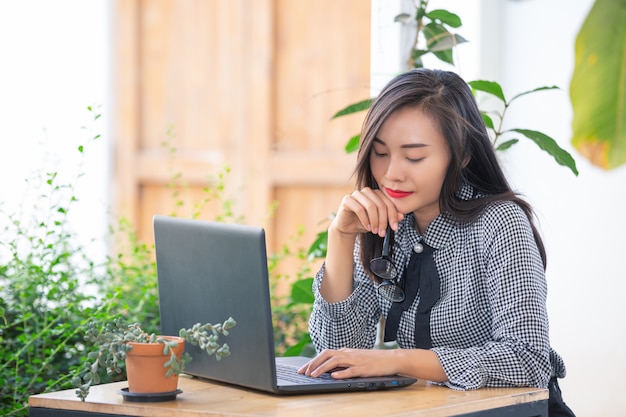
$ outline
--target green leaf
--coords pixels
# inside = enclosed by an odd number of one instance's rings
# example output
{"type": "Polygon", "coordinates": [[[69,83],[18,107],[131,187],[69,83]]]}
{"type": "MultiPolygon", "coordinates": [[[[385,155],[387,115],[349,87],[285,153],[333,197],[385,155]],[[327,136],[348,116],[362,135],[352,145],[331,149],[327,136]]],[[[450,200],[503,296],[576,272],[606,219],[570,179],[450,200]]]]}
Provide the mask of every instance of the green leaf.
{"type": "Polygon", "coordinates": [[[427,49],[431,51],[441,51],[450,49],[461,43],[467,42],[466,39],[459,35],[453,34],[446,29],[443,25],[433,22],[432,22],[424,26],[423,32],[427,42],[427,49]]]}
{"type": "Polygon", "coordinates": [[[451,65],[455,65],[454,64],[453,54],[451,49],[446,49],[448,50],[438,51],[433,51],[433,53],[438,59],[451,65]]]}
{"type": "Polygon", "coordinates": [[[417,49],[413,49],[411,52],[411,56],[414,60],[419,58],[422,56],[427,54],[431,52],[432,51],[427,50],[417,49]]]}
{"type": "Polygon", "coordinates": [[[351,137],[347,143],[344,148],[346,153],[352,153],[358,150],[360,142],[360,134],[354,135],[356,136],[351,137]]]}
{"type": "Polygon", "coordinates": [[[462,36],[450,33],[443,25],[433,22],[432,22],[424,26],[423,33],[427,41],[427,49],[437,56],[440,60],[453,65],[453,47],[466,41],[462,36]]]}
{"type": "Polygon", "coordinates": [[[465,38],[457,34],[450,34],[443,36],[429,49],[434,53],[440,51],[448,51],[452,54],[452,48],[460,44],[468,42],[465,38]]]}
{"type": "Polygon", "coordinates": [[[481,91],[492,95],[498,98],[504,103],[507,103],[501,87],[499,83],[492,81],[478,80],[467,82],[472,88],[474,90],[481,91]]]}
{"type": "Polygon", "coordinates": [[[626,162],[626,23],[626,0],[596,0],[585,20],[577,36],[575,46],[575,65],[570,85],[570,97],[573,110],[572,135],[571,142],[577,151],[595,165],[605,169],[614,169],[626,162]]]}
{"type": "Polygon", "coordinates": [[[283,356],[302,356],[305,349],[307,347],[312,343],[312,341],[309,333],[305,333],[300,339],[298,343],[290,347],[284,352],[283,356]]]}
{"type": "Polygon", "coordinates": [[[533,141],[543,150],[553,157],[557,163],[566,167],[568,167],[577,177],[578,173],[575,161],[567,151],[563,149],[550,137],[541,132],[524,129],[510,129],[513,131],[520,133],[533,141]]]}
{"type": "Polygon", "coordinates": [[[307,253],[310,259],[321,258],[325,258],[326,254],[327,245],[328,239],[328,231],[326,230],[319,233],[318,234],[315,240],[311,245],[307,253]]]}
{"type": "MultiPolygon", "coordinates": [[[[175,357],[170,357],[170,359],[164,363],[164,367],[171,367],[173,364],[174,359],[175,361],[175,357]]],[[[166,353],[168,352],[164,352],[164,355],[168,354],[166,353]]]]}
{"type": "Polygon", "coordinates": [[[439,9],[433,10],[425,14],[430,20],[437,20],[446,25],[456,28],[460,27],[462,24],[461,18],[457,15],[446,10],[439,9]]]}
{"type": "Polygon", "coordinates": [[[519,140],[517,139],[512,139],[507,141],[506,141],[497,146],[496,149],[498,151],[505,151],[512,147],[515,144],[519,142],[519,140]]]}
{"type": "Polygon", "coordinates": [[[314,298],[312,288],[313,282],[313,278],[304,278],[306,279],[301,279],[294,282],[291,287],[291,299],[294,304],[313,304],[314,298]]]}
{"type": "Polygon", "coordinates": [[[546,90],[561,89],[557,86],[542,86],[544,87],[539,87],[532,90],[526,91],[518,94],[513,97],[509,102],[509,104],[511,103],[518,98],[528,94],[546,90]]]}
{"type": "Polygon", "coordinates": [[[344,108],[333,115],[331,119],[334,119],[343,116],[355,113],[369,109],[374,99],[366,99],[350,105],[344,108]]]}
{"type": "Polygon", "coordinates": [[[424,26],[422,31],[427,41],[426,43],[428,51],[432,51],[435,56],[446,63],[453,64],[453,59],[451,47],[449,45],[445,48],[437,48],[437,44],[443,39],[451,36],[450,32],[442,25],[433,22],[424,26]]]}
{"type": "Polygon", "coordinates": [[[487,128],[494,130],[495,130],[495,127],[492,118],[485,112],[481,112],[481,115],[484,122],[487,128]]]}

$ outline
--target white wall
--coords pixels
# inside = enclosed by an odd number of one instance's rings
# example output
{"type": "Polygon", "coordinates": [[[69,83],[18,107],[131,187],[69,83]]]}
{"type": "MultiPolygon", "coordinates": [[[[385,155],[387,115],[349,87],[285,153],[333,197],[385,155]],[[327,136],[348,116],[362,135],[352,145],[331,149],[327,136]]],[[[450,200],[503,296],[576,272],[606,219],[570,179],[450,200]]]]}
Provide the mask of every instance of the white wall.
{"type": "MultiPolygon", "coordinates": [[[[78,183],[76,194],[81,201],[73,207],[72,227],[81,232],[84,241],[103,236],[106,231],[106,214],[108,190],[109,139],[106,133],[109,64],[108,23],[108,2],[104,0],[1,0],[0,8],[0,203],[4,212],[22,212],[25,216],[32,207],[32,187],[24,181],[37,175],[36,171],[51,172],[58,171],[61,180],[68,181],[77,174],[80,157],[77,147],[96,134],[103,134],[102,139],[91,143],[85,154],[85,175],[78,183]],[[91,122],[92,115],[86,110],[87,106],[101,106],[102,120],[94,126],[91,122]]],[[[94,248],[93,254],[103,253],[102,248],[94,248]]],[[[0,218],[1,226],[6,219],[0,218]]]]}
{"type": "MultiPolygon", "coordinates": [[[[623,259],[626,254],[626,165],[608,173],[589,164],[570,146],[572,112],[568,89],[573,69],[575,37],[594,0],[474,0],[468,1],[430,0],[429,9],[443,8],[456,13],[463,19],[463,27],[457,31],[471,42],[459,46],[457,54],[458,66],[455,70],[467,80],[484,79],[500,82],[507,97],[541,86],[556,85],[562,89],[527,96],[512,106],[506,120],[507,126],[539,130],[551,136],[574,156],[580,173],[578,177],[559,165],[530,141],[524,139],[503,156],[503,163],[512,184],[535,207],[548,253],[549,310],[551,325],[551,344],[566,360],[568,376],[560,382],[566,401],[579,416],[626,416],[626,397],[622,391],[622,380],[626,372],[626,302],[626,266],[623,259]]],[[[403,7],[407,7],[406,0],[374,0],[373,13],[385,12],[383,17],[373,16],[372,64],[374,92],[398,71],[401,60],[398,51],[387,46],[404,39],[392,17],[403,7]]],[[[451,69],[437,60],[428,60],[425,66],[451,69]]]]}
{"type": "Polygon", "coordinates": [[[513,184],[527,196],[538,212],[548,252],[549,306],[552,344],[566,360],[569,375],[560,383],[567,400],[580,416],[626,416],[626,398],[622,389],[622,379],[626,372],[626,302],[626,267],[624,260],[626,249],[626,165],[609,173],[592,166],[570,146],[572,112],[568,89],[573,69],[575,37],[592,4],[593,0],[528,0],[520,2],[508,1],[503,10],[505,47],[499,60],[506,92],[514,93],[542,85],[559,85],[563,90],[543,93],[525,98],[509,120],[510,127],[527,126],[548,133],[575,157],[580,174],[576,177],[536,150],[533,144],[521,146],[511,152],[507,163],[513,184]]]}

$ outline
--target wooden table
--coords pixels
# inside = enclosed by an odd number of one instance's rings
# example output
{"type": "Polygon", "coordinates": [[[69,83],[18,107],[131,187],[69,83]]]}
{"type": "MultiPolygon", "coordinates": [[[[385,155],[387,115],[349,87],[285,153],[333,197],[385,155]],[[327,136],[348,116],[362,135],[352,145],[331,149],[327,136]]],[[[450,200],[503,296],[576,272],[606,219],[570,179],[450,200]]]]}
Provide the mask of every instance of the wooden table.
{"type": "Polygon", "coordinates": [[[121,415],[159,417],[235,416],[239,417],[258,416],[358,417],[379,416],[494,416],[547,416],[548,390],[536,388],[486,388],[474,391],[457,391],[419,381],[410,387],[384,391],[283,396],[273,395],[201,380],[186,376],[180,376],[179,387],[183,392],[173,401],[154,403],[126,402],[119,393],[120,389],[128,387],[126,381],[92,387],[86,402],[82,402],[76,397],[74,389],[31,396],[29,400],[30,417],[72,417],[117,416],[121,415]]]}

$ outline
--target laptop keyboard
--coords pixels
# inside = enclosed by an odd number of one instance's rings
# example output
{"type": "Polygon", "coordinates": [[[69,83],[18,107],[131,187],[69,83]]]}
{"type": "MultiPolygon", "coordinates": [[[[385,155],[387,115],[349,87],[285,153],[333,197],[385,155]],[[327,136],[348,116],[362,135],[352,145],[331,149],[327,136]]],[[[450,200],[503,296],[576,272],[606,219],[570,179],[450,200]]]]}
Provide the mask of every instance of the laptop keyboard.
{"type": "Polygon", "coordinates": [[[335,382],[340,380],[332,378],[332,377],[329,373],[325,373],[320,376],[316,378],[311,377],[301,374],[297,373],[297,367],[291,366],[284,364],[277,364],[276,370],[278,379],[296,383],[303,383],[307,384],[314,383],[330,383],[335,382]]]}

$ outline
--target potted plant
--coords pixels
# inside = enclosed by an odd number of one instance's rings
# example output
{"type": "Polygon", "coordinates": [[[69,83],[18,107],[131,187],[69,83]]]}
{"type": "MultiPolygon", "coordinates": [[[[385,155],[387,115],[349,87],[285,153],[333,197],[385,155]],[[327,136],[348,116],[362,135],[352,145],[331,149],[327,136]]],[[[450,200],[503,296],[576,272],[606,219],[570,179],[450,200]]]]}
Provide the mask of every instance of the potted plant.
{"type": "Polygon", "coordinates": [[[229,347],[225,342],[221,347],[218,341],[220,335],[227,336],[236,323],[231,316],[223,324],[196,324],[187,329],[181,329],[178,336],[159,336],[147,333],[137,324],[124,324],[120,318],[108,323],[101,327],[95,322],[89,322],[84,339],[90,345],[96,346],[94,350],[89,353],[81,375],[76,375],[73,379],[73,385],[77,387],[76,394],[84,402],[92,385],[99,384],[104,373],[110,376],[122,374],[122,364],[125,364],[129,388],[121,391],[125,399],[137,401],[154,401],[174,399],[177,393],[178,375],[183,372],[186,364],[191,360],[191,356],[184,351],[185,342],[198,346],[210,356],[214,354],[216,359],[220,360],[230,354],[229,347]]]}

